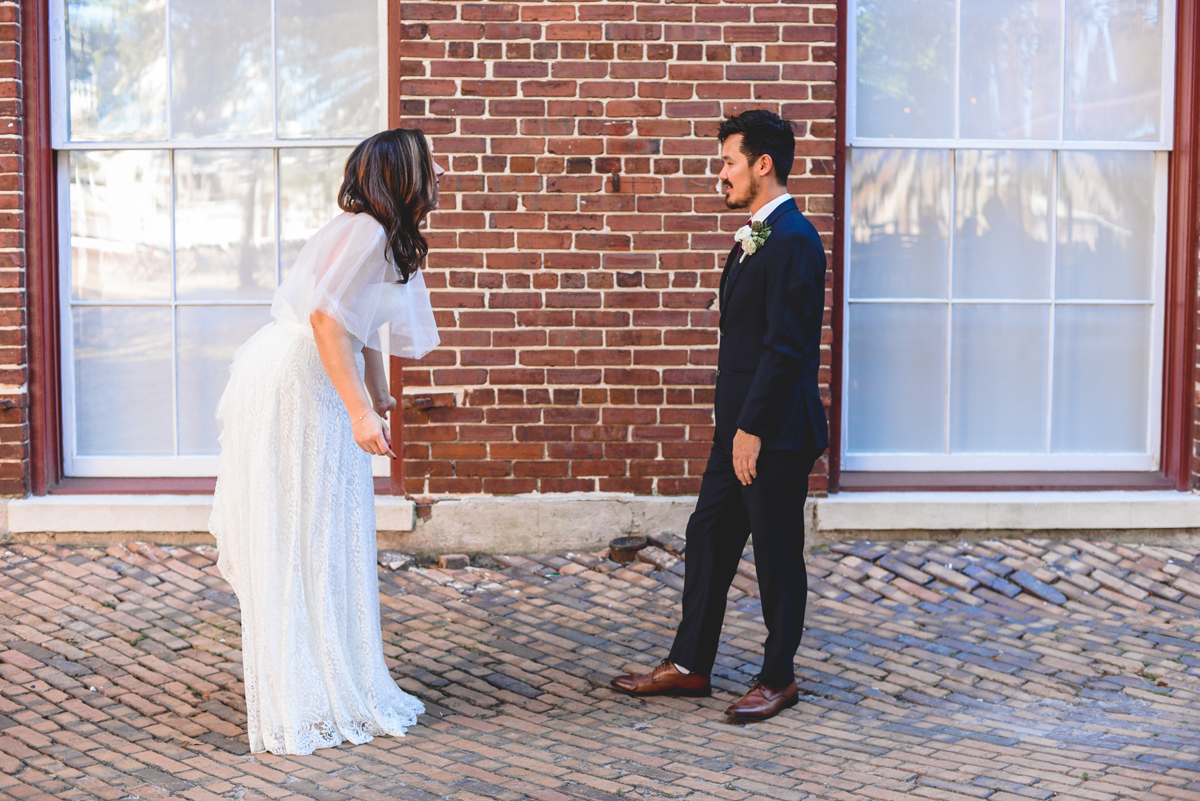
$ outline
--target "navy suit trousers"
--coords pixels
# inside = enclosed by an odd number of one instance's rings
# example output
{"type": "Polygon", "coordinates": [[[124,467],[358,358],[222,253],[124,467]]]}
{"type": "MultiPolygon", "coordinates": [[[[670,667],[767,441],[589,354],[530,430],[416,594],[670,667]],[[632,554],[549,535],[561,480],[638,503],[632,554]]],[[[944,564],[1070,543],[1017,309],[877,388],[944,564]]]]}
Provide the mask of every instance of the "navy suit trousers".
{"type": "Polygon", "coordinates": [[[742,486],[735,474],[730,450],[719,442],[714,442],[703,478],[697,504],[686,530],[686,563],[681,622],[670,655],[671,661],[695,673],[711,673],[716,657],[728,593],[748,538],[752,533],[756,569],[767,631],[761,681],[769,687],[785,687],[794,680],[794,659],[803,631],[808,581],[803,557],[804,535],[804,508],[810,471],[822,451],[812,447],[801,450],[761,450],[756,465],[757,476],[749,486],[742,486]]]}

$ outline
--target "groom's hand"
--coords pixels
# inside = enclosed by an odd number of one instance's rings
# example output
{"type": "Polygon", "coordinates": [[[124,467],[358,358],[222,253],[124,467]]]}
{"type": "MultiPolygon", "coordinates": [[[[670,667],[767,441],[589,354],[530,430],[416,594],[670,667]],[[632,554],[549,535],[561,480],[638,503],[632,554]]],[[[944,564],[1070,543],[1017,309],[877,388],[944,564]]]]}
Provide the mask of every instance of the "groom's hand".
{"type": "Polygon", "coordinates": [[[761,445],[761,438],[739,429],[734,437],[732,458],[736,476],[744,486],[750,485],[756,476],[756,464],[761,445]]]}

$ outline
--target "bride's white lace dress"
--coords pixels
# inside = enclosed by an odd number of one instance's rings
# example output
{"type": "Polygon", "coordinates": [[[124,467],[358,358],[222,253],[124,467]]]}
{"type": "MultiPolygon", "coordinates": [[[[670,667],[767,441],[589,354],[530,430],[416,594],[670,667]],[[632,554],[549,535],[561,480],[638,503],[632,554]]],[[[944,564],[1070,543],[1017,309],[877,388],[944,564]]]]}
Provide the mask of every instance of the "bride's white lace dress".
{"type": "Polygon", "coordinates": [[[371,457],[354,444],[349,416],[319,359],[308,315],[318,309],[335,318],[362,345],[381,350],[380,326],[388,324],[390,354],[419,358],[439,341],[421,273],[401,286],[384,254],[384,228],[366,214],[342,214],[312,237],[277,292],[272,310],[275,321],[258,332],[237,352],[217,413],[222,428],[219,471],[210,526],[219,546],[219,568],[240,598],[243,664],[250,748],[254,753],[305,754],[346,741],[363,744],[375,735],[402,735],[424,710],[422,702],[400,690],[388,673],[382,650],[371,457]]]}

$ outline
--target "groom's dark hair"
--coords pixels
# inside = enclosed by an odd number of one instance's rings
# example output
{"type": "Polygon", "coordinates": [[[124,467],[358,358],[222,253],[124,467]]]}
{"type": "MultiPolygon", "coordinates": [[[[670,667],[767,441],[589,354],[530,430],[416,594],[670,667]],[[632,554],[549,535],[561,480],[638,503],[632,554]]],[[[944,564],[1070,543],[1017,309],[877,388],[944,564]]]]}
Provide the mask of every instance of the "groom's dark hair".
{"type": "Polygon", "coordinates": [[[777,180],[785,187],[794,160],[795,138],[793,123],[767,110],[754,109],[730,117],[721,123],[718,133],[719,142],[723,143],[730,135],[743,134],[739,150],[746,156],[749,163],[753,164],[764,155],[770,155],[777,180]]]}

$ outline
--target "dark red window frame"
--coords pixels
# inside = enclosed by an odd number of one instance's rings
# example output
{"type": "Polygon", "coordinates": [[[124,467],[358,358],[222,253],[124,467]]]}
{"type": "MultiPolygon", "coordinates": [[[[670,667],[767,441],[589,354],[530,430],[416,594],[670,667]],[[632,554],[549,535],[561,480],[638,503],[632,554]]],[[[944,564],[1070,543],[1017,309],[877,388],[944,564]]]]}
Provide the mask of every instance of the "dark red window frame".
{"type": "Polygon", "coordinates": [[[1160,470],[1146,473],[1000,472],[843,472],[840,465],[844,280],[846,80],[848,52],[847,29],[848,0],[838,0],[836,181],[834,211],[831,403],[830,492],[857,490],[986,490],[1050,489],[1069,490],[1132,489],[1173,489],[1188,492],[1192,483],[1192,455],[1196,406],[1195,399],[1198,246],[1200,242],[1200,77],[1196,74],[1200,66],[1200,2],[1181,0],[1177,5],[1174,147],[1169,159],[1162,428],[1160,470]]]}

